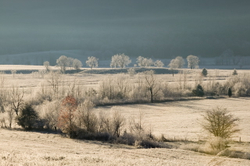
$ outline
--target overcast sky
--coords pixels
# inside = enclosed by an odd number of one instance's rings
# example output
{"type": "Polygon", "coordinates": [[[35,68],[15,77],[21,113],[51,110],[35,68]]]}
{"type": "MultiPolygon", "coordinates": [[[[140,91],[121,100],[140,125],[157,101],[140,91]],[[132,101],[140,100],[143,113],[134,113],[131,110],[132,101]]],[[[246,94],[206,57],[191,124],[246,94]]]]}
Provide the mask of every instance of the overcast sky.
{"type": "Polygon", "coordinates": [[[220,0],[216,1],[210,0],[126,0],[0,0],[0,55],[31,52],[57,50],[77,50],[100,51],[110,51],[114,53],[124,53],[131,56],[159,57],[163,58],[165,57],[186,56],[190,54],[201,56],[218,56],[225,50],[230,49],[234,51],[235,55],[250,55],[250,0],[220,0]]]}

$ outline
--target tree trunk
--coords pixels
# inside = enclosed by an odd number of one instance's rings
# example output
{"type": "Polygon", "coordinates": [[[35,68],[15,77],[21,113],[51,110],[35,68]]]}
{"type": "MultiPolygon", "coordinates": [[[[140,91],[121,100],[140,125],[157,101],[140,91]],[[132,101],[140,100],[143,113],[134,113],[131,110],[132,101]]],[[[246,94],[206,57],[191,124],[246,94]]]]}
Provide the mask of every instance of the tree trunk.
{"type": "Polygon", "coordinates": [[[153,103],[153,89],[151,88],[149,89],[150,91],[151,103],[153,103]]]}

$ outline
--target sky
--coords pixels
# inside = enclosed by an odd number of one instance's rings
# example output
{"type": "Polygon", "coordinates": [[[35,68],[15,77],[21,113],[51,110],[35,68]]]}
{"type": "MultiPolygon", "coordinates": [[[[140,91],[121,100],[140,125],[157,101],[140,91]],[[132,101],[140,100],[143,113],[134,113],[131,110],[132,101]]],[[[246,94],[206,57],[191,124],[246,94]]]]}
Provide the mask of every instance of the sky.
{"type": "Polygon", "coordinates": [[[111,0],[0,0],[0,55],[47,51],[76,50],[110,52],[113,54],[122,53],[134,57],[142,56],[153,58],[169,58],[179,56],[185,57],[190,54],[205,57],[213,57],[221,55],[224,51],[229,49],[233,51],[235,55],[239,55],[246,56],[250,55],[250,0],[222,0],[218,1],[212,0],[111,0]]]}

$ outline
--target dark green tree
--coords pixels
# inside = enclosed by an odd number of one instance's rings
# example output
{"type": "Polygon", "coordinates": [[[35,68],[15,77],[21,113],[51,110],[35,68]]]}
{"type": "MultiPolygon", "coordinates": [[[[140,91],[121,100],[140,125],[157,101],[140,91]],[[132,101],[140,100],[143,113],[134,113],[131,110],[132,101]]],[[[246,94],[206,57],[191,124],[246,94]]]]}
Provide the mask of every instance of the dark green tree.
{"type": "Polygon", "coordinates": [[[36,123],[38,119],[38,115],[36,111],[33,108],[31,104],[26,103],[24,107],[22,108],[24,109],[21,109],[20,113],[17,117],[17,124],[21,126],[23,128],[27,130],[31,130],[33,128],[36,123]]]}
{"type": "Polygon", "coordinates": [[[238,75],[237,71],[236,70],[235,68],[232,75],[238,75]]]}
{"type": "Polygon", "coordinates": [[[203,68],[202,73],[203,76],[206,77],[208,73],[207,70],[208,69],[203,68]]]}
{"type": "Polygon", "coordinates": [[[195,89],[192,91],[195,96],[203,97],[204,95],[204,91],[201,85],[199,83],[196,88],[197,89],[195,89]]]}

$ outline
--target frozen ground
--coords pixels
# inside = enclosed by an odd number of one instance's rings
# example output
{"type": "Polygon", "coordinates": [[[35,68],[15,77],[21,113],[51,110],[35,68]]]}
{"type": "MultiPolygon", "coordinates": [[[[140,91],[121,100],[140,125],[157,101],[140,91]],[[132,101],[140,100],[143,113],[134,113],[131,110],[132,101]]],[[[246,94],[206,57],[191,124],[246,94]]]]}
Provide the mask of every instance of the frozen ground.
{"type": "Polygon", "coordinates": [[[154,165],[159,166],[218,166],[250,166],[250,160],[234,159],[202,154],[195,152],[177,149],[137,149],[131,146],[120,145],[116,144],[111,144],[93,141],[80,141],[67,138],[63,138],[58,135],[32,132],[15,131],[0,129],[0,140],[1,144],[0,149],[0,166],[18,166],[22,165],[37,166],[42,166],[46,165],[49,166],[70,165],[74,166],[81,165],[88,165],[92,166],[96,165],[105,166],[111,166],[118,165],[116,166],[138,165],[150,166],[154,165]]]}

